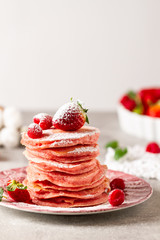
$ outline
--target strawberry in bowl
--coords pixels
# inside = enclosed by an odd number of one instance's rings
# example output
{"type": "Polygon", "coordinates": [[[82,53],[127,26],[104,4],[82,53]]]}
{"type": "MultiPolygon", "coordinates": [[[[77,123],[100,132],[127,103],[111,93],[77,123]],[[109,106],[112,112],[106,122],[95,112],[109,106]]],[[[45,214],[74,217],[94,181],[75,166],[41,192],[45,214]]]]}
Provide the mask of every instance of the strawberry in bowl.
{"type": "Polygon", "coordinates": [[[119,122],[121,127],[123,131],[134,136],[145,139],[151,141],[159,141],[160,137],[160,88],[156,87],[158,88],[146,88],[136,92],[131,91],[122,96],[120,100],[119,99],[118,109],[117,107],[119,122]]]}
{"type": "Polygon", "coordinates": [[[139,96],[136,92],[132,91],[129,91],[127,94],[123,95],[121,99],[120,98],[120,102],[125,108],[126,109],[133,112],[140,114],[143,114],[144,110],[144,108],[141,101],[139,96]]]}
{"type": "Polygon", "coordinates": [[[152,116],[155,117],[160,117],[160,114],[158,113],[153,114],[155,113],[153,112],[160,112],[160,88],[150,88],[148,89],[143,89],[137,92],[131,91],[130,91],[123,96],[122,97],[119,102],[122,105],[128,110],[139,114],[152,116]]]}
{"type": "Polygon", "coordinates": [[[159,101],[154,104],[153,104],[149,106],[147,111],[147,115],[152,117],[156,117],[160,118],[160,99],[159,101]]]}
{"type": "Polygon", "coordinates": [[[148,110],[150,107],[151,106],[153,105],[160,100],[160,89],[158,88],[150,88],[148,89],[143,89],[138,92],[138,94],[143,105],[145,110],[144,114],[147,114],[148,110]]]}

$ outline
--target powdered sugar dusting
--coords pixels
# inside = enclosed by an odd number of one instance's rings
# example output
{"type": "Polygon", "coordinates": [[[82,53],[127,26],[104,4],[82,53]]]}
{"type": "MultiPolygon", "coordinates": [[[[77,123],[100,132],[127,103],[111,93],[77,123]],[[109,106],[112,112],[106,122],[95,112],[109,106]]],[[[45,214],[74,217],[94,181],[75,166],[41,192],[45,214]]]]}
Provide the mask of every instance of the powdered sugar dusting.
{"type": "Polygon", "coordinates": [[[65,123],[65,119],[66,121],[68,117],[70,117],[71,114],[75,113],[79,113],[79,108],[77,104],[73,102],[69,102],[60,107],[56,113],[55,114],[53,118],[53,121],[61,121],[62,118],[63,120],[63,124],[65,123]]]}
{"type": "Polygon", "coordinates": [[[91,136],[95,134],[95,133],[99,133],[99,130],[93,127],[88,127],[87,131],[82,131],[84,130],[83,129],[85,130],[85,127],[84,127],[79,130],[75,131],[72,131],[68,132],[70,131],[57,132],[55,131],[53,135],[53,130],[51,129],[45,130],[44,133],[44,140],[59,140],[63,141],[61,140],[73,139],[77,139],[82,138],[86,136],[91,136]]]}
{"type": "MultiPolygon", "coordinates": [[[[49,129],[43,131],[43,136],[39,139],[35,139],[32,141],[36,142],[40,142],[42,143],[48,141],[46,142],[50,142],[59,141],[60,144],[66,143],[67,140],[69,144],[70,142],[71,144],[72,140],[79,139],[86,137],[90,137],[96,134],[100,135],[99,134],[99,129],[92,127],[85,127],[85,126],[80,129],[76,131],[64,131],[56,129],[53,128],[49,129]]],[[[22,138],[27,137],[24,132],[24,134],[22,134],[22,138]]],[[[33,124],[35,123],[30,124],[33,125],[33,124]]],[[[53,145],[54,147],[54,142],[53,145]]]]}
{"type": "Polygon", "coordinates": [[[37,132],[41,132],[42,130],[39,125],[35,123],[31,123],[28,127],[28,129],[33,129],[37,132]]]}
{"type": "Polygon", "coordinates": [[[70,140],[60,140],[62,141],[54,142],[51,144],[50,143],[50,148],[55,147],[63,146],[68,145],[68,146],[72,145],[72,141],[70,140]]]}
{"type": "MultiPolygon", "coordinates": [[[[80,165],[78,164],[73,163],[75,164],[67,164],[59,162],[47,160],[47,165],[48,165],[60,168],[67,168],[65,169],[70,168],[75,168],[80,165]]],[[[30,160],[36,163],[45,163],[46,165],[46,161],[44,161],[40,159],[32,157],[29,157],[30,160]]]]}
{"type": "Polygon", "coordinates": [[[36,114],[33,118],[33,119],[35,118],[42,119],[40,118],[44,118],[49,115],[46,113],[40,113],[36,114]]]}
{"type": "Polygon", "coordinates": [[[98,148],[99,147],[88,146],[86,147],[75,148],[74,150],[68,152],[71,153],[77,154],[78,152],[78,154],[86,152],[97,152],[98,148]]]}

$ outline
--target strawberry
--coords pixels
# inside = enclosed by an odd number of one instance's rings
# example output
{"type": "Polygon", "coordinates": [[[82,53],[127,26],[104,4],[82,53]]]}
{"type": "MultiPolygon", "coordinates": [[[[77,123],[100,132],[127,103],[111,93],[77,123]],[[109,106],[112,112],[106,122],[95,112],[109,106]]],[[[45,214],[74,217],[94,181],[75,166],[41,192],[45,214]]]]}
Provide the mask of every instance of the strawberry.
{"type": "Polygon", "coordinates": [[[127,109],[131,111],[134,111],[132,110],[136,107],[136,103],[135,100],[131,99],[128,95],[124,95],[120,100],[120,103],[127,109]]]}
{"type": "Polygon", "coordinates": [[[151,104],[155,104],[160,98],[160,89],[158,88],[147,88],[149,89],[144,89],[140,90],[138,94],[140,98],[144,108],[144,114],[147,114],[148,116],[148,109],[151,104]]]}
{"type": "Polygon", "coordinates": [[[155,142],[153,142],[149,143],[146,147],[146,152],[147,152],[156,153],[154,154],[160,153],[160,149],[159,145],[155,142]]]}
{"type": "Polygon", "coordinates": [[[15,180],[9,180],[7,184],[7,187],[6,187],[8,195],[15,201],[18,202],[25,202],[29,203],[31,200],[29,193],[27,189],[27,186],[25,186],[21,183],[20,183],[15,180]]]}
{"type": "Polygon", "coordinates": [[[147,115],[154,117],[160,117],[160,104],[159,100],[156,104],[149,106],[147,113],[147,115]]]}
{"type": "Polygon", "coordinates": [[[71,98],[71,102],[65,104],[61,107],[58,110],[55,114],[53,118],[53,125],[55,128],[60,129],[66,131],[74,131],[80,129],[85,123],[85,122],[89,123],[88,117],[86,113],[87,113],[88,109],[84,109],[80,103],[78,102],[80,101],[74,102],[73,102],[71,98]]]}
{"type": "Polygon", "coordinates": [[[139,95],[141,99],[144,104],[148,104],[157,102],[160,98],[160,89],[158,88],[150,88],[146,89],[141,89],[143,90],[139,91],[139,95]]]}

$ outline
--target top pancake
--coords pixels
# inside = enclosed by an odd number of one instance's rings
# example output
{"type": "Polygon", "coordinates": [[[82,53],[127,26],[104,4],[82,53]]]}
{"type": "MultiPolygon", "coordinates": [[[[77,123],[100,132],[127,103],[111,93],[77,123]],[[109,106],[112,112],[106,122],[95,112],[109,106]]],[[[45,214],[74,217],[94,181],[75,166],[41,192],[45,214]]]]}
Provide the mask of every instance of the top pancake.
{"type": "Polygon", "coordinates": [[[35,139],[30,138],[26,132],[22,134],[22,138],[21,143],[31,149],[43,149],[50,148],[65,147],[72,146],[80,144],[84,145],[89,144],[93,144],[97,143],[100,134],[99,129],[93,127],[89,127],[83,126],[82,128],[76,131],[63,131],[59,129],[51,128],[52,129],[43,130],[43,134],[41,138],[35,139]]]}

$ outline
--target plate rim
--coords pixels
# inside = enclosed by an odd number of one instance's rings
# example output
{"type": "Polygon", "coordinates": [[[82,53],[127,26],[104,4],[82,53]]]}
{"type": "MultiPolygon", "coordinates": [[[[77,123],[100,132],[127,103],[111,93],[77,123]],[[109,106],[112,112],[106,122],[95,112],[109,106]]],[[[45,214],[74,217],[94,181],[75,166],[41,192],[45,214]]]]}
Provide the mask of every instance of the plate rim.
{"type": "MultiPolygon", "coordinates": [[[[125,173],[121,171],[119,171],[108,169],[108,171],[127,175],[134,177],[143,182],[147,185],[150,191],[149,191],[148,195],[134,203],[131,203],[126,206],[124,201],[122,205],[114,207],[112,205],[110,209],[106,208],[108,209],[105,208],[106,203],[95,206],[68,208],[41,206],[41,209],[37,209],[39,205],[16,202],[11,201],[3,200],[0,202],[0,206],[5,207],[16,210],[32,213],[48,214],[53,215],[82,215],[97,214],[110,212],[117,211],[133,207],[143,203],[149,199],[152,195],[153,193],[153,189],[151,185],[147,181],[142,178],[138,177],[134,175],[125,173]],[[30,206],[34,206],[35,208],[36,209],[33,209],[28,207],[30,206]],[[42,209],[48,207],[48,210],[42,209]],[[96,208],[99,207],[98,209],[96,208]]],[[[27,167],[21,167],[19,168],[14,168],[1,171],[0,170],[0,174],[6,171],[25,169],[27,167]]]]}

